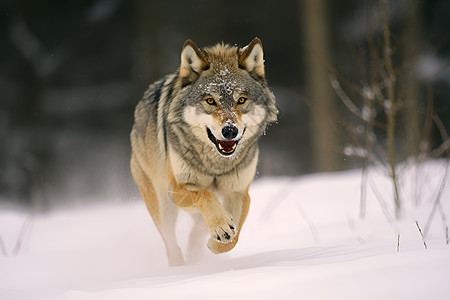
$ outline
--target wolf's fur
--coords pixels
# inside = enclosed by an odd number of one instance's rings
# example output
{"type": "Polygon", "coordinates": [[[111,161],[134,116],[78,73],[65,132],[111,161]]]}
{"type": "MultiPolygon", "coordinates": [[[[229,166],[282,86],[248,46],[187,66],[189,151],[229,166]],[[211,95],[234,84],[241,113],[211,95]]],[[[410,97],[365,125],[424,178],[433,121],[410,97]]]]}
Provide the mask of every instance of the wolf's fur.
{"type": "Polygon", "coordinates": [[[255,175],[258,152],[257,140],[269,123],[275,122],[277,113],[274,96],[268,88],[265,80],[262,43],[256,38],[247,46],[242,48],[221,44],[201,50],[190,40],[185,42],[181,55],[181,62],[179,70],[163,78],[150,86],[135,109],[135,121],[131,134],[132,153],[131,158],[131,170],[149,211],[164,241],[170,265],[184,264],[184,258],[175,238],[175,223],[179,207],[193,213],[195,222],[189,241],[190,247],[203,239],[204,223],[211,237],[206,244],[213,253],[221,253],[231,250],[237,243],[240,231],[248,212],[250,201],[248,189],[255,175]]]}

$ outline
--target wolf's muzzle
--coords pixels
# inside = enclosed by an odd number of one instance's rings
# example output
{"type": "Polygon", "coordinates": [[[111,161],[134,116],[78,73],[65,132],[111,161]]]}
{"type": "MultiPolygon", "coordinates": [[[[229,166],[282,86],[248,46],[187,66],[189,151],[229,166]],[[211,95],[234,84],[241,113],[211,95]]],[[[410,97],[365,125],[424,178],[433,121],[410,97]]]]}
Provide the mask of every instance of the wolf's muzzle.
{"type": "Polygon", "coordinates": [[[209,128],[206,128],[208,137],[211,141],[215,145],[218,152],[223,156],[231,156],[235,152],[238,142],[239,144],[240,139],[236,139],[239,131],[237,127],[228,125],[222,128],[222,134],[225,139],[217,139],[213,134],[209,128]]]}
{"type": "Polygon", "coordinates": [[[236,126],[232,125],[228,125],[222,128],[222,134],[225,139],[230,140],[236,138],[236,137],[238,134],[238,129],[236,126]]]}

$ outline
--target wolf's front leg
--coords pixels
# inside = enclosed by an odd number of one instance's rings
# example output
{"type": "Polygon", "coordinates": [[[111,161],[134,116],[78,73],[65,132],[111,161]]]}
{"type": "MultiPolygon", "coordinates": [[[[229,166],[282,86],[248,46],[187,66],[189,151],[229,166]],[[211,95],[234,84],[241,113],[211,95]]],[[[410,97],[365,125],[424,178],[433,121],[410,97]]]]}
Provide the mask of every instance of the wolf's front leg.
{"type": "Polygon", "coordinates": [[[224,208],[231,214],[234,219],[237,226],[236,230],[236,234],[234,238],[231,242],[226,244],[217,242],[211,238],[208,242],[208,247],[212,252],[216,253],[220,253],[227,252],[234,248],[237,242],[243,225],[246,218],[248,214],[250,203],[250,197],[247,190],[239,192],[230,193],[224,197],[224,208]]]}
{"type": "Polygon", "coordinates": [[[236,235],[237,228],[230,214],[225,210],[216,196],[212,193],[188,184],[182,184],[174,187],[173,196],[174,201],[177,206],[188,209],[191,208],[196,208],[200,210],[204,221],[210,233],[212,239],[213,239],[220,243],[231,243],[236,235]]]}

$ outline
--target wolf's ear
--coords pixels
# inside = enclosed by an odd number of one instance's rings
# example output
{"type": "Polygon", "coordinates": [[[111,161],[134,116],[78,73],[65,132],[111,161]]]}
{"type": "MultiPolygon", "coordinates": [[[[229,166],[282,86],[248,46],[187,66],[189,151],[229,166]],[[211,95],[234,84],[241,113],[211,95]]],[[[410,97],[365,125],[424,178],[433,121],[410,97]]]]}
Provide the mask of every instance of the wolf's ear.
{"type": "Polygon", "coordinates": [[[186,40],[183,47],[181,54],[181,62],[179,70],[179,75],[184,78],[187,77],[192,77],[199,74],[209,66],[208,60],[205,52],[200,50],[195,44],[192,40],[186,40]]]}
{"type": "Polygon", "coordinates": [[[264,78],[265,74],[264,67],[263,51],[262,44],[259,38],[254,38],[250,44],[240,49],[239,54],[239,67],[246,70],[250,73],[253,73],[260,77],[264,78]]]}

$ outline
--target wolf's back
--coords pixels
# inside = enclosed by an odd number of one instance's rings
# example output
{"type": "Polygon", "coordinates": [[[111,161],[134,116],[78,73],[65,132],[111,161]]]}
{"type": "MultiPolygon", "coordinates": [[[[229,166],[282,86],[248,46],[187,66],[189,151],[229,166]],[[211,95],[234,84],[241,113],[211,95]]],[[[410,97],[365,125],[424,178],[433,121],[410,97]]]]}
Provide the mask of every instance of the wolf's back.
{"type": "Polygon", "coordinates": [[[135,114],[135,121],[131,136],[132,139],[140,139],[149,147],[151,144],[159,146],[154,149],[164,155],[167,150],[167,117],[168,111],[172,98],[175,93],[175,87],[177,80],[177,74],[171,74],[156,82],[149,86],[142,99],[136,107],[135,114]]]}
{"type": "Polygon", "coordinates": [[[149,86],[144,95],[136,107],[134,116],[135,120],[130,136],[132,149],[132,154],[140,165],[149,175],[158,176],[162,175],[167,152],[167,115],[172,98],[178,89],[175,88],[178,75],[175,73],[167,76],[149,86]]]}

